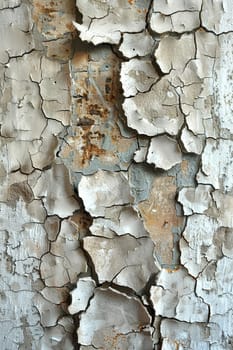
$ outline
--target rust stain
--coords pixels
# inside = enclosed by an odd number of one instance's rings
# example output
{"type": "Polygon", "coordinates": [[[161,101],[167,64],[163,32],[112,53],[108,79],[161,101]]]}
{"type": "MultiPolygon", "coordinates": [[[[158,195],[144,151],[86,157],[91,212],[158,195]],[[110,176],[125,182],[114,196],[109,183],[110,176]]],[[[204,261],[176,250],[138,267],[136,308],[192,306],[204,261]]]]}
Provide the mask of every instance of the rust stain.
{"type": "Polygon", "coordinates": [[[104,338],[104,342],[106,345],[108,349],[120,350],[122,345],[122,342],[125,341],[126,343],[127,339],[126,335],[122,334],[123,333],[118,333],[113,329],[112,331],[113,335],[111,336],[105,336],[104,338]]]}
{"type": "Polygon", "coordinates": [[[82,156],[82,161],[81,159],[82,165],[86,165],[93,157],[98,157],[102,155],[106,154],[106,151],[91,143],[88,137],[88,133],[85,138],[85,144],[82,148],[83,151],[82,156]]]}
{"type": "MultiPolygon", "coordinates": [[[[109,114],[109,113],[108,109],[95,103],[96,104],[87,104],[86,108],[87,112],[87,114],[90,118],[91,120],[93,117],[94,121],[96,117],[98,117],[100,118],[102,122],[108,118],[109,114]]],[[[94,125],[94,122],[93,123],[94,125]]]]}
{"type": "Polygon", "coordinates": [[[145,227],[150,234],[151,238],[155,244],[155,249],[163,264],[172,264],[173,256],[173,235],[172,230],[181,226],[183,221],[183,218],[176,215],[175,199],[176,193],[175,177],[167,176],[163,176],[155,178],[149,197],[146,201],[139,203],[139,210],[143,219],[145,227]]]}
{"type": "Polygon", "coordinates": [[[143,9],[137,9],[137,12],[140,14],[146,14],[148,11],[149,10],[145,8],[143,9]]]}
{"type": "Polygon", "coordinates": [[[65,25],[67,29],[71,32],[72,32],[76,29],[75,28],[72,22],[71,22],[69,23],[68,23],[65,25]]]}
{"type": "Polygon", "coordinates": [[[43,36],[43,43],[47,50],[47,56],[53,58],[64,60],[68,60],[72,54],[72,40],[75,35],[76,31],[74,25],[73,27],[72,21],[75,20],[75,3],[73,0],[59,1],[33,0],[33,11],[32,16],[38,30],[43,36]]]}
{"type": "Polygon", "coordinates": [[[82,50],[75,52],[74,57],[72,59],[71,64],[72,62],[72,67],[78,67],[80,71],[81,70],[87,70],[88,54],[88,52],[86,51],[80,51],[82,50]],[[80,65],[81,63],[81,67],[80,65]]]}
{"type": "Polygon", "coordinates": [[[181,170],[185,176],[186,173],[187,175],[188,167],[188,161],[187,160],[183,160],[181,164],[181,170]]]}
{"type": "Polygon", "coordinates": [[[176,266],[172,268],[168,268],[165,270],[169,273],[173,273],[179,270],[181,268],[178,266],[176,266]]]}
{"type": "Polygon", "coordinates": [[[33,6],[33,19],[35,22],[39,31],[43,34],[46,39],[48,35],[52,36],[55,40],[62,37],[65,33],[69,33],[72,38],[72,32],[74,32],[75,28],[72,23],[72,20],[75,20],[75,5],[74,1],[70,0],[62,1],[53,1],[49,2],[44,0],[40,1],[34,1],[33,6]]]}
{"type": "MultiPolygon", "coordinates": [[[[111,77],[107,77],[103,83],[104,87],[105,96],[106,100],[107,101],[111,103],[116,103],[117,98],[120,96],[119,93],[120,89],[119,74],[118,70],[113,69],[112,72],[111,77]]],[[[113,66],[118,63],[117,62],[113,62],[113,66]]]]}
{"type": "Polygon", "coordinates": [[[35,9],[34,13],[41,14],[45,14],[50,15],[51,12],[56,12],[57,10],[53,7],[51,7],[55,4],[53,3],[49,5],[51,6],[50,8],[48,3],[47,5],[39,2],[36,2],[34,3],[35,9]]]}
{"type": "Polygon", "coordinates": [[[88,168],[94,158],[98,158],[100,162],[110,162],[114,165],[118,160],[118,155],[121,152],[127,152],[134,140],[123,137],[117,124],[119,117],[119,113],[118,109],[120,89],[119,74],[119,63],[113,53],[109,51],[109,56],[95,60],[84,50],[76,52],[71,62],[73,75],[73,90],[76,96],[73,100],[74,112],[76,116],[76,125],[74,119],[73,126],[73,135],[67,138],[68,144],[64,144],[61,156],[71,159],[73,170],[88,168]]]}
{"type": "Polygon", "coordinates": [[[113,145],[115,145],[116,148],[118,152],[122,153],[127,151],[130,147],[132,143],[132,140],[129,138],[123,138],[118,127],[116,126],[112,129],[111,134],[111,141],[113,145]]]}

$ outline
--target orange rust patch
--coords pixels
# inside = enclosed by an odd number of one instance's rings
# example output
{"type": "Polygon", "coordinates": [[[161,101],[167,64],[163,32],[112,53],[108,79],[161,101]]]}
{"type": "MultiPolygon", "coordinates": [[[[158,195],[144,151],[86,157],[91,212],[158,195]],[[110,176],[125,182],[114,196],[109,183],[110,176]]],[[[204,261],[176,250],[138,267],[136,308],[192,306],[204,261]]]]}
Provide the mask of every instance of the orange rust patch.
{"type": "Polygon", "coordinates": [[[49,7],[47,4],[47,6],[40,3],[39,2],[35,2],[34,7],[35,5],[36,11],[34,12],[37,12],[38,10],[39,14],[46,14],[50,15],[51,12],[56,12],[56,9],[53,7],[49,7]]]}
{"type": "Polygon", "coordinates": [[[77,67],[78,67],[80,71],[82,68],[82,70],[86,69],[87,70],[88,53],[85,51],[79,51],[75,53],[73,58],[72,59],[72,66],[77,67]]]}
{"type": "Polygon", "coordinates": [[[52,26],[54,27],[53,32],[55,38],[59,37],[67,31],[67,29],[72,32],[76,29],[72,24],[72,22],[75,18],[75,5],[72,0],[60,1],[53,1],[49,2],[45,0],[40,1],[34,1],[33,12],[33,18],[36,23],[38,27],[38,30],[46,36],[48,33],[46,29],[46,23],[51,22],[52,26]]]}
{"type": "Polygon", "coordinates": [[[72,23],[72,20],[75,20],[75,2],[72,0],[61,1],[33,0],[33,19],[36,24],[38,31],[43,35],[44,45],[48,46],[49,50],[47,50],[47,56],[53,58],[57,58],[63,60],[69,59],[72,53],[72,47],[71,49],[72,40],[75,35],[75,28],[72,23]],[[64,50],[64,40],[66,47],[64,50]]]}
{"type": "Polygon", "coordinates": [[[174,268],[168,268],[165,270],[169,273],[173,273],[179,270],[180,269],[179,266],[175,266],[174,268]]]}
{"type": "Polygon", "coordinates": [[[84,147],[83,146],[82,159],[82,165],[84,165],[88,162],[94,157],[100,157],[98,156],[103,155],[107,152],[104,150],[99,148],[95,145],[91,144],[88,139],[85,139],[86,143],[84,147]]]}
{"type": "Polygon", "coordinates": [[[82,125],[75,128],[75,136],[71,137],[67,139],[69,145],[64,147],[61,154],[62,157],[66,158],[69,156],[70,152],[74,151],[73,160],[75,167],[82,168],[88,167],[93,157],[99,157],[105,155],[106,152],[107,151],[101,148],[101,143],[102,135],[97,131],[93,125],[93,121],[87,119],[82,121],[82,125]]]}
{"type": "Polygon", "coordinates": [[[73,30],[74,32],[75,28],[72,22],[71,22],[69,23],[68,23],[65,25],[68,30],[72,32],[73,30]]]}
{"type": "Polygon", "coordinates": [[[42,20],[41,15],[47,17],[47,21],[49,17],[53,17],[51,15],[52,13],[57,11],[55,7],[54,6],[54,2],[46,3],[44,2],[34,1],[33,12],[33,19],[36,23],[39,28],[40,31],[42,31],[41,24],[42,20]]]}
{"type": "Polygon", "coordinates": [[[98,117],[100,118],[102,122],[108,118],[109,114],[109,113],[108,109],[104,108],[105,107],[100,106],[97,104],[87,104],[86,109],[87,111],[87,115],[92,119],[93,118],[94,120],[97,116],[98,117]]]}
{"type": "Polygon", "coordinates": [[[127,341],[127,339],[126,335],[119,333],[118,333],[114,330],[112,331],[113,335],[111,336],[105,336],[104,339],[105,344],[112,349],[116,350],[120,349],[119,346],[120,345],[122,345],[122,341],[127,341]]]}
{"type": "Polygon", "coordinates": [[[156,252],[161,259],[163,264],[172,264],[173,254],[173,236],[172,229],[182,226],[183,218],[176,215],[175,201],[176,191],[175,177],[162,176],[156,178],[153,184],[149,198],[145,201],[139,203],[139,210],[141,214],[146,228],[155,244],[155,248],[156,252]]]}
{"type": "Polygon", "coordinates": [[[119,74],[119,62],[110,50],[108,56],[94,60],[90,54],[82,48],[80,52],[76,52],[71,62],[72,66],[74,84],[72,88],[76,96],[73,101],[74,113],[77,117],[75,126],[73,123],[73,136],[67,138],[68,145],[64,143],[61,156],[66,158],[69,154],[72,162],[72,167],[74,170],[87,168],[90,165],[93,158],[99,158],[99,161],[114,164],[119,161],[117,156],[122,152],[128,152],[134,140],[132,139],[123,137],[117,124],[118,120],[118,109],[120,89],[119,74]]]}

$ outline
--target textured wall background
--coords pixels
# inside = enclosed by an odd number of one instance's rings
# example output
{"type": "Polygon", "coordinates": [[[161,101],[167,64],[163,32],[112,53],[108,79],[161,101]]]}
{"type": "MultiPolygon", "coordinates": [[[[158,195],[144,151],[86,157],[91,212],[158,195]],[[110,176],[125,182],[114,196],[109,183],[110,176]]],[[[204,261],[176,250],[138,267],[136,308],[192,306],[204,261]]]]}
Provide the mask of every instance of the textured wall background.
{"type": "Polygon", "coordinates": [[[3,350],[55,349],[182,350],[230,350],[233,346],[233,299],[232,295],[233,247],[232,217],[233,197],[233,120],[232,116],[233,74],[233,6],[230,0],[75,0],[58,1],[36,0],[0,0],[0,85],[1,141],[0,178],[0,253],[1,257],[0,302],[0,343],[3,350]]]}

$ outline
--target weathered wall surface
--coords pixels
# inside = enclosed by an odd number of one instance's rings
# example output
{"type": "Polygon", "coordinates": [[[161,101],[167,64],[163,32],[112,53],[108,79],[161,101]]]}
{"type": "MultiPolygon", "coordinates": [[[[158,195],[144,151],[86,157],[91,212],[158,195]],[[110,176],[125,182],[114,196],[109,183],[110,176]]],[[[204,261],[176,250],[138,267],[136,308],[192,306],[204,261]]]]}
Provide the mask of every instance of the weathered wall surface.
{"type": "Polygon", "coordinates": [[[58,1],[36,0],[2,0],[0,4],[0,82],[1,144],[0,177],[0,238],[1,242],[0,343],[3,350],[53,349],[184,350],[229,350],[233,348],[233,292],[232,288],[233,254],[232,210],[233,204],[233,124],[232,120],[233,68],[233,6],[230,0],[75,0],[58,1]]]}

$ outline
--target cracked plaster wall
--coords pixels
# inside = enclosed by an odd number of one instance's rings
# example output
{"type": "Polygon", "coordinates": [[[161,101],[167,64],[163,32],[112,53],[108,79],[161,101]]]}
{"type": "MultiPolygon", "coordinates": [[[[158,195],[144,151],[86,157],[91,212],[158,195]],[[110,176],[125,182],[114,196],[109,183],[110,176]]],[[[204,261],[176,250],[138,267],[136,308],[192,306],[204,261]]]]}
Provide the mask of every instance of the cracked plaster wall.
{"type": "Polygon", "coordinates": [[[1,147],[0,174],[1,187],[0,198],[0,248],[1,262],[0,319],[1,323],[0,338],[1,350],[49,349],[188,350],[229,350],[233,348],[233,304],[232,277],[233,265],[232,174],[233,126],[232,122],[233,32],[231,0],[75,0],[58,1],[36,0],[1,0],[0,5],[0,79],[1,147]]]}

